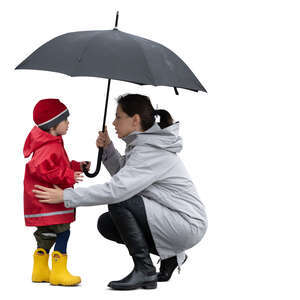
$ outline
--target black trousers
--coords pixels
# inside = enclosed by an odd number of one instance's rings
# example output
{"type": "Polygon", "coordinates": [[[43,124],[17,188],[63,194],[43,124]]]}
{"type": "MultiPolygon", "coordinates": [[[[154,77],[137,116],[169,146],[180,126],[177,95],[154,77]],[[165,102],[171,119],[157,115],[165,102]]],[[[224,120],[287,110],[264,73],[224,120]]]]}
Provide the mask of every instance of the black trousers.
{"type": "Polygon", "coordinates": [[[103,214],[99,217],[97,227],[99,232],[107,239],[114,241],[118,243],[124,244],[124,243],[116,227],[110,214],[110,209],[116,205],[120,208],[125,209],[131,212],[131,213],[135,218],[140,228],[143,233],[148,245],[149,252],[153,254],[158,255],[150,229],[148,223],[144,203],[142,197],[138,196],[134,196],[134,197],[122,202],[114,204],[108,206],[109,211],[103,214]]]}

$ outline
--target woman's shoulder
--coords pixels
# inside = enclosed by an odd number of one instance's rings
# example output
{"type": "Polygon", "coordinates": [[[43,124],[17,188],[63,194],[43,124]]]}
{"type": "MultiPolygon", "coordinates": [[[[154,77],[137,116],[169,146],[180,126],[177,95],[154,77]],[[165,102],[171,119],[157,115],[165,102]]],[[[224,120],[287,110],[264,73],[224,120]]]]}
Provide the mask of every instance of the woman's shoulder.
{"type": "Polygon", "coordinates": [[[132,162],[134,161],[143,165],[150,165],[148,164],[155,165],[175,164],[173,163],[179,159],[179,157],[174,153],[172,153],[158,147],[156,147],[152,145],[135,145],[131,150],[126,153],[126,159],[127,161],[131,160],[132,162]]]}

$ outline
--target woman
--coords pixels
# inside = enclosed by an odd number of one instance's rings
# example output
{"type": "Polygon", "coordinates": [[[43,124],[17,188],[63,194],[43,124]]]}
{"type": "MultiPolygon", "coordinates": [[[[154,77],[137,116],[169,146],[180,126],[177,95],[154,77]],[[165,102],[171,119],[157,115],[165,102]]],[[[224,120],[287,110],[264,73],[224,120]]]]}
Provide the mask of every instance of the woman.
{"type": "Polygon", "coordinates": [[[181,266],[187,258],[184,251],[192,247],[200,241],[205,233],[207,226],[207,220],[205,211],[194,186],[183,164],[177,154],[182,148],[182,139],[178,135],[179,123],[174,123],[169,113],[164,110],[154,110],[149,98],[135,93],[119,97],[116,117],[113,123],[119,138],[126,142],[125,156],[121,156],[110,140],[107,131],[100,133],[96,143],[98,147],[104,147],[103,162],[112,177],[109,182],[84,188],[68,189],[62,190],[58,188],[53,189],[37,186],[40,190],[33,190],[37,197],[44,203],[57,203],[64,202],[65,207],[91,206],[95,205],[108,204],[109,211],[101,216],[98,221],[98,229],[103,236],[119,243],[124,243],[133,259],[134,265],[133,271],[122,280],[110,282],[108,286],[114,289],[156,288],[158,281],[165,281],[169,280],[175,268],[181,266]],[[161,259],[160,271],[157,275],[150,257],[150,253],[159,255],[161,259]],[[160,123],[155,122],[155,115],[160,115],[160,123]]]}

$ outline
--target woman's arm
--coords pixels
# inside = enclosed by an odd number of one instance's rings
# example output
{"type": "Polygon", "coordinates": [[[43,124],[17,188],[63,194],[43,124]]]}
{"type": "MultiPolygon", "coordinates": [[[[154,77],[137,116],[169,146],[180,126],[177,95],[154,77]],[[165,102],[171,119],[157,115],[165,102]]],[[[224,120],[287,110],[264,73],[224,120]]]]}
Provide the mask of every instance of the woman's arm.
{"type": "Polygon", "coordinates": [[[115,148],[112,142],[108,145],[108,146],[104,148],[103,155],[103,163],[106,168],[112,177],[114,175],[124,166],[125,162],[125,156],[121,156],[120,154],[115,148]]]}
{"type": "Polygon", "coordinates": [[[112,177],[110,181],[104,184],[93,185],[87,188],[82,188],[59,190],[44,188],[40,191],[35,190],[34,192],[38,198],[43,199],[41,202],[50,203],[58,203],[64,201],[65,207],[91,206],[95,205],[110,204],[121,202],[132,197],[145,189],[150,185],[157,180],[158,172],[154,172],[156,164],[159,164],[159,159],[155,159],[155,161],[148,156],[154,155],[150,150],[147,155],[144,153],[139,153],[137,146],[125,165],[117,174],[112,177]]]}

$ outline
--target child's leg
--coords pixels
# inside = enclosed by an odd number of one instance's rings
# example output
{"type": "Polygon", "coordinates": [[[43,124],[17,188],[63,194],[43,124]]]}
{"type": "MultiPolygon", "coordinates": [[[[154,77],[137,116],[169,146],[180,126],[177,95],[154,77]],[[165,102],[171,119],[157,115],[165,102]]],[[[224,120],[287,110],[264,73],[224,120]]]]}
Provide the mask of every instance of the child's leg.
{"type": "Polygon", "coordinates": [[[60,224],[58,225],[52,225],[56,227],[57,238],[56,236],[56,242],[54,250],[52,254],[52,268],[49,280],[50,283],[54,285],[63,285],[70,286],[79,284],[81,282],[81,278],[78,276],[72,276],[67,269],[67,256],[66,252],[68,240],[70,235],[70,224],[60,224]]]}
{"type": "Polygon", "coordinates": [[[57,234],[55,247],[54,250],[54,251],[58,251],[63,254],[66,254],[68,239],[69,241],[70,231],[71,230],[68,230],[57,234]]]}
{"type": "Polygon", "coordinates": [[[56,240],[56,233],[51,230],[48,226],[40,226],[34,233],[35,238],[37,242],[37,248],[41,248],[45,250],[48,254],[51,248],[54,244],[56,240]]]}
{"type": "Polygon", "coordinates": [[[70,231],[70,224],[68,223],[64,224],[59,224],[53,225],[51,226],[53,230],[56,234],[56,242],[55,246],[54,251],[58,251],[63,254],[66,254],[68,239],[69,241],[70,231]]]}
{"type": "Polygon", "coordinates": [[[48,254],[56,239],[56,234],[51,231],[47,226],[38,227],[34,233],[37,243],[37,250],[35,250],[33,257],[34,261],[32,275],[32,282],[49,282],[50,270],[48,264],[49,254],[48,254]]]}

